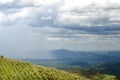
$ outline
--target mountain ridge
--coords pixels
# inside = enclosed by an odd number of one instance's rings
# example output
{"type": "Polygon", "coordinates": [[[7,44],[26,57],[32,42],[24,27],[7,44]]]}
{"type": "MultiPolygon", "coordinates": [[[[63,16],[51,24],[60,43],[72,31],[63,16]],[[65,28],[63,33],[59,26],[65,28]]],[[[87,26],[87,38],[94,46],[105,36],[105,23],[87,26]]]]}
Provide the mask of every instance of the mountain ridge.
{"type": "Polygon", "coordinates": [[[120,56],[120,51],[74,51],[62,49],[57,49],[59,50],[54,50],[51,52],[52,54],[53,55],[57,58],[55,59],[65,60],[66,59],[67,60],[78,61],[90,63],[107,62],[110,62],[108,61],[112,62],[111,61],[118,62],[120,61],[120,57],[119,54],[120,56]]]}

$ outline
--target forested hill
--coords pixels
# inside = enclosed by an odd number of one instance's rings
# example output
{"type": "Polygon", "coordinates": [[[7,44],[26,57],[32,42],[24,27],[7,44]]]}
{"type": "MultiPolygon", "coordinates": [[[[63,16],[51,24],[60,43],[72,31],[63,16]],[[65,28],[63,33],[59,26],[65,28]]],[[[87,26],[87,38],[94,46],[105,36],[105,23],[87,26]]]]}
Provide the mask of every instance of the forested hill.
{"type": "Polygon", "coordinates": [[[41,66],[36,65],[29,63],[21,61],[14,60],[6,58],[5,59],[2,55],[0,58],[0,80],[90,80],[83,77],[75,75],[74,74],[59,70],[54,69],[41,66]]]}

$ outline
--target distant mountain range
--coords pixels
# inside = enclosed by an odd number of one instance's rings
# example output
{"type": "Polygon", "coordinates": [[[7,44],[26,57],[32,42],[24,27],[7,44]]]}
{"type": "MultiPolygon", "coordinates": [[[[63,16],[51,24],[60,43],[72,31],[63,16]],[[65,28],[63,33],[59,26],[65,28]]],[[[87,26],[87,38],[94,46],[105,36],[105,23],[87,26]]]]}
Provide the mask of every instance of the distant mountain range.
{"type": "Polygon", "coordinates": [[[83,62],[92,63],[96,63],[100,62],[98,63],[109,62],[120,62],[120,51],[73,51],[62,49],[58,49],[60,50],[54,50],[52,51],[52,55],[53,55],[57,58],[55,59],[61,60],[76,61],[79,62],[77,61],[83,62]]]}
{"type": "MultiPolygon", "coordinates": [[[[119,65],[120,63],[120,51],[74,51],[62,49],[58,49],[60,50],[53,50],[49,53],[52,55],[54,55],[55,59],[23,59],[24,61],[28,61],[33,63],[47,66],[55,66],[55,64],[63,64],[71,66],[79,66],[84,68],[87,67],[95,66],[96,69],[98,67],[106,69],[105,71],[106,73],[106,71],[109,67],[108,64],[109,62],[109,65],[113,66],[113,67],[108,70],[112,72],[109,73],[118,73],[115,70],[115,68],[116,68],[118,72],[119,70],[120,69],[115,67],[117,67],[119,67],[118,63],[119,65]],[[111,69],[114,68],[114,70],[111,69]],[[114,65],[113,64],[114,62],[114,65]],[[117,63],[117,66],[116,64],[117,63]],[[106,66],[103,66],[104,65],[106,66]]],[[[103,70],[102,72],[104,72],[103,70]]]]}

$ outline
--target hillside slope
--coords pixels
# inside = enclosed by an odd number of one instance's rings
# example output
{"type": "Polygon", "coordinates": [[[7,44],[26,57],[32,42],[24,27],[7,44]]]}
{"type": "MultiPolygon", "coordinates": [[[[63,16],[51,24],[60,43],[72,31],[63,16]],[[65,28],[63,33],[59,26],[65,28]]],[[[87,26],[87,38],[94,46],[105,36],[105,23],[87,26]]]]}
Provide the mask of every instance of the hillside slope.
{"type": "Polygon", "coordinates": [[[25,62],[14,60],[6,58],[0,57],[0,80],[90,80],[83,77],[78,76],[67,72],[54,69],[50,68],[46,68],[46,67],[39,66],[25,62]]]}

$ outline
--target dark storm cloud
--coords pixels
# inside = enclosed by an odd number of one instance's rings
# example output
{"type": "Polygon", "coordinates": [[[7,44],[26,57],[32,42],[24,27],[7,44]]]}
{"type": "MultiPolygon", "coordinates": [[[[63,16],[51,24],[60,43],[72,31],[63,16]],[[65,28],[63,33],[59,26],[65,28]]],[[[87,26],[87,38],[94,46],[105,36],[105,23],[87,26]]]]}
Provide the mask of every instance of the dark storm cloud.
{"type": "Polygon", "coordinates": [[[120,27],[118,26],[103,26],[105,27],[101,26],[97,27],[92,26],[94,27],[90,27],[82,26],[83,27],[79,26],[71,26],[67,27],[64,27],[71,30],[75,30],[79,32],[80,31],[85,31],[86,33],[93,34],[103,34],[101,35],[105,34],[103,35],[116,34],[120,34],[120,27]]]}

